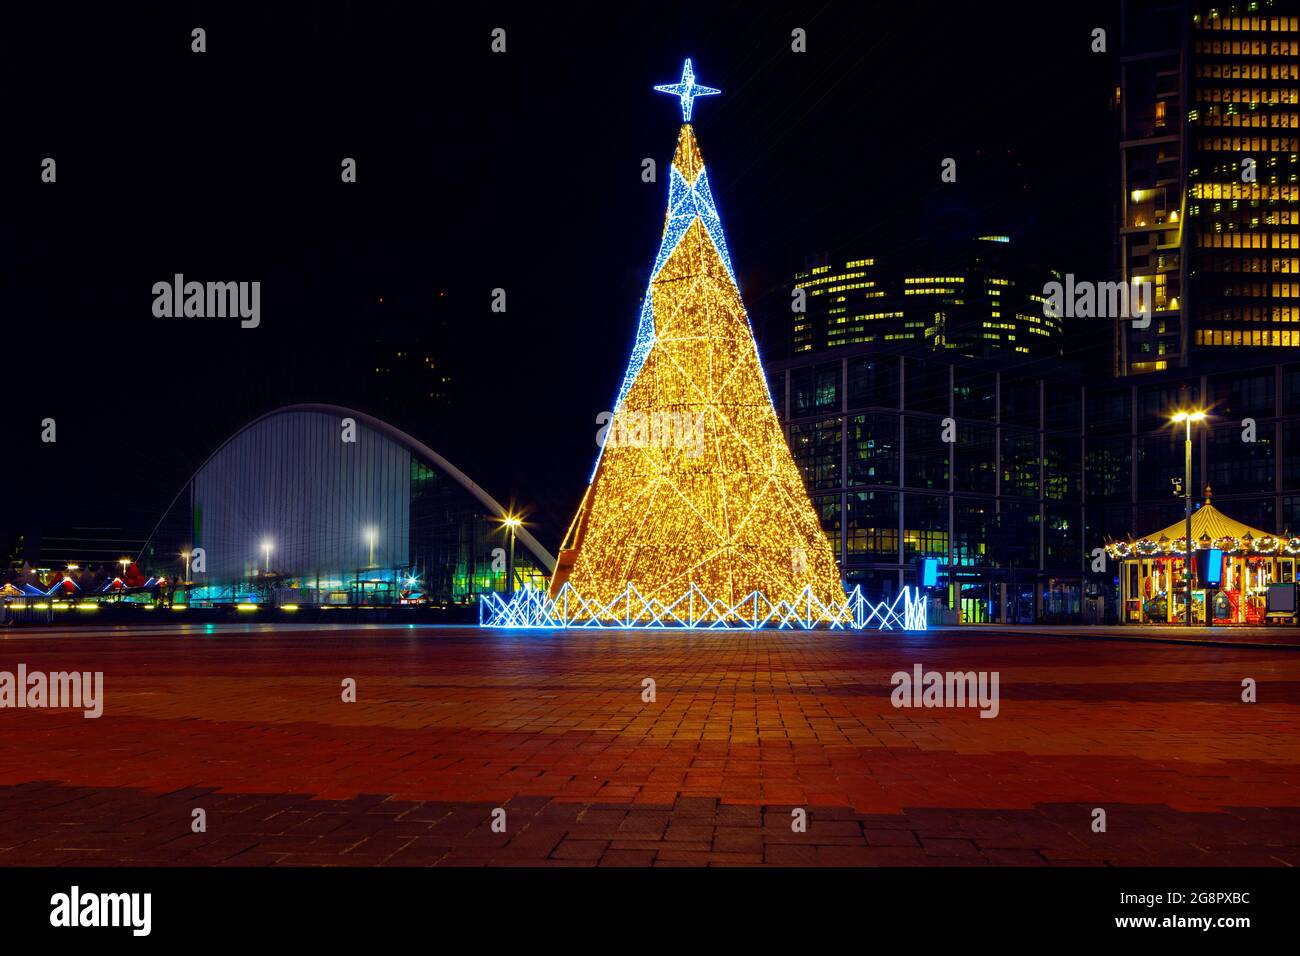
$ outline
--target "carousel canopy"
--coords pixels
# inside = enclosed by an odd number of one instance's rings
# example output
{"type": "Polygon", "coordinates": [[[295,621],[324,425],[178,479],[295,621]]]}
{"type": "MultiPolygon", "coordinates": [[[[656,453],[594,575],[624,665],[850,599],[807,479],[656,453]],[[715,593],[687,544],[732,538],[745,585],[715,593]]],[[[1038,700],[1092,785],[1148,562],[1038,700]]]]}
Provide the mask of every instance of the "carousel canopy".
{"type": "MultiPolygon", "coordinates": [[[[1211,541],[1227,538],[1245,539],[1248,535],[1253,539],[1271,537],[1272,533],[1249,526],[1226,515],[1211,504],[1207,503],[1192,513],[1192,539],[1198,542],[1207,537],[1211,541]]],[[[1184,518],[1148,537],[1157,541],[1162,537],[1167,539],[1184,538],[1186,525],[1184,518]]]]}
{"type": "MultiPolygon", "coordinates": [[[[1193,547],[1215,547],[1228,553],[1253,554],[1300,554],[1300,538],[1279,537],[1273,533],[1247,525],[1223,513],[1207,501],[1191,515],[1193,547]]],[[[1106,548],[1115,557],[1149,557],[1167,554],[1175,557],[1186,552],[1185,540],[1186,520],[1181,520],[1155,533],[1125,542],[1114,542],[1106,548]]]]}

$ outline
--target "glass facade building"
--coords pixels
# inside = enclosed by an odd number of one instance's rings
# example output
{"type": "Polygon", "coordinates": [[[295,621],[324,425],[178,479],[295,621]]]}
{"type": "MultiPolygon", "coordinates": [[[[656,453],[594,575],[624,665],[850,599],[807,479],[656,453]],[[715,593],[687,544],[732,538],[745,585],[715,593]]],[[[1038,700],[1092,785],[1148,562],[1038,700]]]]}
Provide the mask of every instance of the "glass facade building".
{"type": "Polygon", "coordinates": [[[1010,366],[859,346],[772,363],[769,382],[790,446],[848,581],[876,599],[915,582],[917,560],[934,556],[947,571],[947,604],[964,622],[1111,619],[1118,599],[1117,568],[1093,572],[1094,548],[1169,525],[1183,513],[1184,436],[1168,419],[1180,407],[1205,407],[1211,418],[1194,432],[1192,488],[1198,501],[1208,483],[1216,506],[1238,520],[1279,533],[1300,528],[1300,363],[1225,368],[1199,375],[1171,371],[1122,379],[1058,380],[1030,376],[1010,366]]]}
{"type": "MultiPolygon", "coordinates": [[[[411,602],[456,605],[473,603],[483,591],[505,591],[508,538],[501,528],[502,506],[432,449],[377,419],[338,406],[314,405],[285,408],[259,418],[228,439],[190,479],[151,538],[142,558],[153,575],[177,579],[189,554],[189,570],[182,588],[190,605],[252,602],[303,605],[380,604],[411,602]]],[[[515,584],[545,584],[554,560],[523,527],[518,529],[515,551],[515,584]]]]}

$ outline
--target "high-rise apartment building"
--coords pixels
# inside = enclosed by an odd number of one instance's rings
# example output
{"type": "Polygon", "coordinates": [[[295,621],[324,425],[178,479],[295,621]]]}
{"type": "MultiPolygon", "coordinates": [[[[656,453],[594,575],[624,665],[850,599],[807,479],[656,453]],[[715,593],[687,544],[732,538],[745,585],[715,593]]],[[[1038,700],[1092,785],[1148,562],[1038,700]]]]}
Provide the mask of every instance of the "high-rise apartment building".
{"type": "Polygon", "coordinates": [[[1123,7],[1119,84],[1115,92],[1121,155],[1120,275],[1127,282],[1151,282],[1153,298],[1151,320],[1145,329],[1128,317],[1115,317],[1115,374],[1132,374],[1185,366],[1231,349],[1280,350],[1300,347],[1300,2],[1271,0],[1205,7],[1178,0],[1126,0],[1123,7]]]}

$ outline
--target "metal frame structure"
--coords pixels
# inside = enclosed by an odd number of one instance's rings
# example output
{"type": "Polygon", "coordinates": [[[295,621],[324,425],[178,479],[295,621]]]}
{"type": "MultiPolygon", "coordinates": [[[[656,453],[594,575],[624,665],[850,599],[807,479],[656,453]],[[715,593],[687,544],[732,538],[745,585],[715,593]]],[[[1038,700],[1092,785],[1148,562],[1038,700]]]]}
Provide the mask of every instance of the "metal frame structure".
{"type": "Polygon", "coordinates": [[[483,594],[479,602],[481,628],[561,629],[566,628],[759,630],[763,628],[864,630],[874,626],[880,630],[922,631],[926,629],[926,603],[924,590],[904,587],[892,601],[872,602],[862,595],[860,587],[855,587],[842,604],[826,605],[813,596],[811,587],[805,587],[794,601],[771,602],[757,590],[731,605],[720,599],[711,599],[694,585],[670,603],[642,595],[630,582],[619,595],[606,604],[582,598],[567,582],[552,600],[541,590],[528,586],[510,596],[483,594]]]}

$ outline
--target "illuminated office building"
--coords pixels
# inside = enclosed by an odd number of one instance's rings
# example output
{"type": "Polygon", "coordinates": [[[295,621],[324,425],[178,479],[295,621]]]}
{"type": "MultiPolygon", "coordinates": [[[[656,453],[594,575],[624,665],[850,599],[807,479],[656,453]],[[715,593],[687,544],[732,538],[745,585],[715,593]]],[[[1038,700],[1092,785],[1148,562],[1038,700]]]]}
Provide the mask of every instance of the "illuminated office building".
{"type": "Polygon", "coordinates": [[[1114,620],[1119,596],[1118,566],[1094,567],[1096,549],[1178,521],[1183,517],[1184,432],[1170,421],[1177,409],[1205,407],[1211,417],[1194,432],[1192,483],[1198,501],[1209,484],[1217,507],[1241,522],[1288,536],[1300,533],[1300,361],[1256,364],[1251,353],[1232,356],[1212,368],[1191,372],[1174,369],[1118,379],[1068,375],[1055,363],[999,362],[866,344],[795,356],[768,364],[770,389],[795,460],[849,587],[877,600],[917,581],[918,561],[932,557],[941,565],[938,596],[961,622],[1114,620]],[[1242,442],[1241,420],[1255,420],[1255,442],[1242,442]]]}
{"type": "Polygon", "coordinates": [[[910,345],[975,357],[1056,355],[1061,351],[1062,320],[1044,315],[1042,287],[1054,274],[1037,272],[1020,261],[1008,235],[982,235],[952,250],[880,266],[874,258],[850,258],[841,266],[824,261],[810,265],[795,276],[793,288],[804,292],[804,312],[792,311],[786,345],[789,355],[857,344],[910,345]]]}
{"type": "Polygon", "coordinates": [[[877,275],[875,259],[851,259],[838,268],[824,261],[810,266],[795,276],[794,289],[804,291],[804,310],[793,311],[789,345],[792,353],[813,351],[836,346],[881,341],[920,341],[924,336],[905,329],[902,312],[891,303],[886,307],[887,290],[877,275]]]}
{"type": "Polygon", "coordinates": [[[1138,328],[1127,318],[1115,318],[1115,374],[1133,374],[1186,366],[1233,349],[1279,350],[1300,347],[1300,92],[1300,4],[1265,0],[1209,8],[1168,0],[1128,1],[1124,6],[1120,75],[1115,94],[1120,127],[1121,179],[1120,273],[1125,281],[1152,283],[1153,313],[1149,328],[1138,328]]]}

